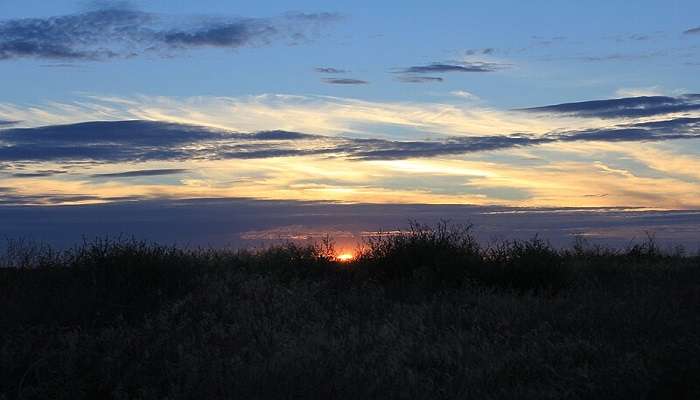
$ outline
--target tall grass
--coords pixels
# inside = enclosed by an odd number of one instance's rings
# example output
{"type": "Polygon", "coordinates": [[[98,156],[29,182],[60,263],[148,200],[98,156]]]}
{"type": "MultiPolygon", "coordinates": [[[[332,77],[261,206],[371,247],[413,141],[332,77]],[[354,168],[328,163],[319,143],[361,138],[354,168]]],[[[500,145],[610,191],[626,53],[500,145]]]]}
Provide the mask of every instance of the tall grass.
{"type": "Polygon", "coordinates": [[[652,238],[618,252],[577,242],[571,249],[557,250],[539,238],[481,246],[472,236],[470,227],[442,223],[432,227],[413,223],[408,230],[367,240],[352,263],[339,263],[330,241],[312,246],[288,244],[257,251],[181,249],[131,240],[96,240],[62,252],[29,243],[13,242],[0,262],[0,399],[155,398],[342,398],[617,399],[700,399],[700,313],[700,258],[662,252],[652,238]]]}

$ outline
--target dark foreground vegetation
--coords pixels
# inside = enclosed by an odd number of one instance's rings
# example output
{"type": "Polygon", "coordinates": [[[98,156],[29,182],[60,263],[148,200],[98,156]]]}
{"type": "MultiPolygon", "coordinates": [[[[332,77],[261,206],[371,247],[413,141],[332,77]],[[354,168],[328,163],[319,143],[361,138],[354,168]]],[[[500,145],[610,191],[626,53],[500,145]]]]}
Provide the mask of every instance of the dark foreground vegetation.
{"type": "Polygon", "coordinates": [[[0,399],[66,399],[89,398],[141,399],[298,398],[339,399],[392,398],[419,399],[466,398],[487,399],[700,399],[700,257],[664,253],[650,240],[619,252],[577,244],[569,250],[556,251],[538,239],[481,248],[465,229],[441,225],[432,229],[417,225],[405,234],[372,239],[352,263],[336,262],[331,245],[306,247],[290,244],[256,252],[212,250],[184,250],[132,241],[96,241],[66,252],[14,244],[0,262],[0,399]]]}

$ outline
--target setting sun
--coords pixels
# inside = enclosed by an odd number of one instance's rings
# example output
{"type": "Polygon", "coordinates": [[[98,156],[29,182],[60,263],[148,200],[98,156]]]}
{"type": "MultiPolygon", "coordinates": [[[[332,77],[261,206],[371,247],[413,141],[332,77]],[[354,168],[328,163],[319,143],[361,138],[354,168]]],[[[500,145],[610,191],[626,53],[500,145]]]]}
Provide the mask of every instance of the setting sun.
{"type": "Polygon", "coordinates": [[[700,244],[700,0],[471,1],[340,1],[298,0],[238,1],[210,0],[0,0],[0,374],[0,398],[164,397],[275,398],[290,397],[458,399],[463,397],[522,398],[700,398],[700,244]]]}
{"type": "Polygon", "coordinates": [[[353,260],[355,258],[354,254],[346,252],[337,255],[336,258],[339,262],[349,262],[353,260]]]}

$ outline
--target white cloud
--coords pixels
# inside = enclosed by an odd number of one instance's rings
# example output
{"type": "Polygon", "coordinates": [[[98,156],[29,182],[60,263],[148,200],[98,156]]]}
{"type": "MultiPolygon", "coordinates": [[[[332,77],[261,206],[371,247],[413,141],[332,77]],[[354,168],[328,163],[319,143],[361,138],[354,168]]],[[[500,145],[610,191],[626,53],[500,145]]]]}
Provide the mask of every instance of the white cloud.
{"type": "Polygon", "coordinates": [[[456,90],[449,93],[453,96],[467,100],[472,101],[476,101],[480,100],[480,98],[472,93],[469,92],[464,90],[456,90]]]}
{"type": "MultiPolygon", "coordinates": [[[[29,107],[0,103],[0,119],[23,121],[24,126],[33,126],[101,120],[143,119],[194,124],[246,132],[278,129],[325,135],[337,135],[411,140],[428,136],[465,136],[506,135],[518,133],[543,134],[556,130],[595,128],[609,126],[609,121],[558,116],[547,116],[496,109],[472,102],[445,103],[383,102],[324,96],[299,96],[280,94],[264,94],[256,96],[232,97],[200,97],[176,98],[157,96],[112,97],[108,96],[86,96],[83,101],[68,103],[53,102],[29,107]]],[[[462,97],[472,95],[460,92],[462,97]]]]}
{"type": "Polygon", "coordinates": [[[615,91],[615,96],[621,98],[629,97],[652,96],[674,96],[681,95],[687,93],[687,90],[682,88],[678,89],[669,90],[665,89],[657,85],[652,86],[644,87],[621,88],[615,91]]]}

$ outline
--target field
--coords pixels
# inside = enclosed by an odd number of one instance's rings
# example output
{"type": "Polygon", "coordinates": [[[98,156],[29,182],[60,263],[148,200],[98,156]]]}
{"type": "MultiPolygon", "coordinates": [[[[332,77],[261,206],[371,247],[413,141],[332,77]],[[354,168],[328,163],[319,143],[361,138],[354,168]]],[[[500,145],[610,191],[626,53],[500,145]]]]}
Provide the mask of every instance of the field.
{"type": "Polygon", "coordinates": [[[66,399],[89,398],[141,399],[226,398],[261,399],[305,398],[332,399],[396,398],[411,399],[698,399],[700,395],[700,256],[661,251],[652,239],[617,252],[577,241],[569,250],[555,250],[539,239],[483,247],[474,240],[467,228],[441,224],[432,228],[414,224],[408,232],[370,240],[351,261],[339,262],[329,241],[312,246],[289,244],[258,251],[186,250],[129,240],[96,240],[60,253],[37,245],[14,242],[0,259],[0,399],[66,399]]]}

